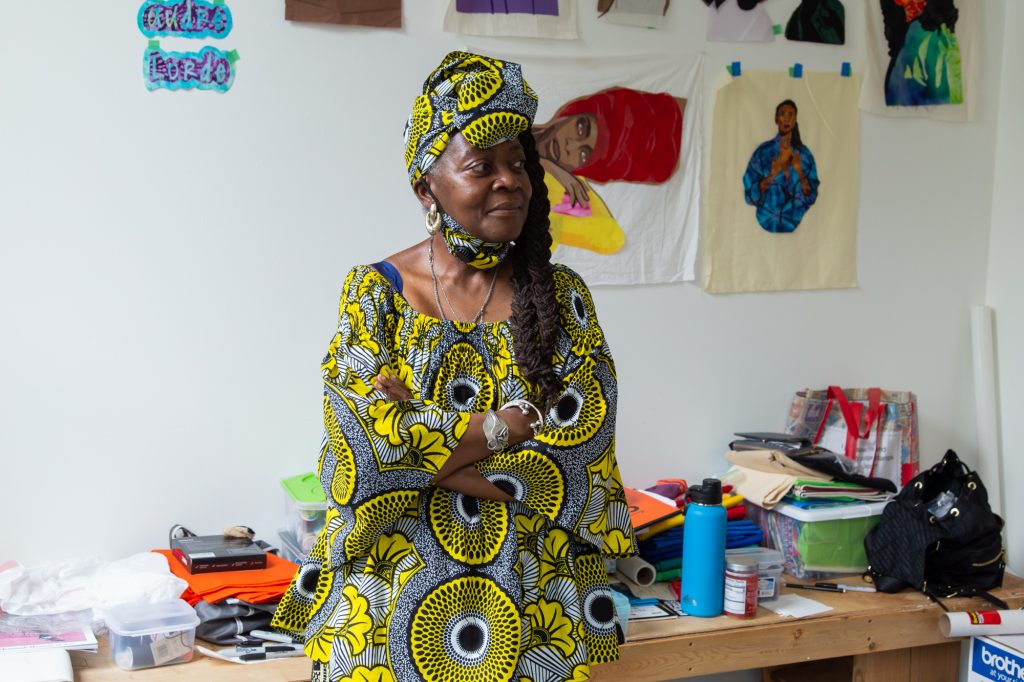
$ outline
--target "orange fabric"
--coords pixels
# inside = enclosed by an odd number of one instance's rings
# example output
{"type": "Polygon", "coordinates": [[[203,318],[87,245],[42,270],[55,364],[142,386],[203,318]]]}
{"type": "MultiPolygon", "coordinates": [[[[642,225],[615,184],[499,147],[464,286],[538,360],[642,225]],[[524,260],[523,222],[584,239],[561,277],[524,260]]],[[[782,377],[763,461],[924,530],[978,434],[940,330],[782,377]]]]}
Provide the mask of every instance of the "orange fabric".
{"type": "Polygon", "coordinates": [[[296,564],[272,554],[267,554],[267,568],[254,570],[214,572],[194,575],[189,573],[186,567],[177,560],[169,550],[151,550],[165,557],[172,573],[188,582],[189,588],[180,596],[193,606],[201,599],[211,604],[230,597],[234,597],[252,603],[278,602],[287,589],[298,568],[296,564]]]}

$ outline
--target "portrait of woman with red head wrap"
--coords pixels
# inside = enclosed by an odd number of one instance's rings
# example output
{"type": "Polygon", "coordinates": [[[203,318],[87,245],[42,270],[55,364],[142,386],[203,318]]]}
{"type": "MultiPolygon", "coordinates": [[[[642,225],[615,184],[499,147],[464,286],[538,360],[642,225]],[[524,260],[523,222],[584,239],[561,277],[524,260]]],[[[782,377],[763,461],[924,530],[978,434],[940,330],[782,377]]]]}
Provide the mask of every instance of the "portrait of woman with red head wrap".
{"type": "Polygon", "coordinates": [[[573,100],[560,107],[549,122],[533,126],[544,171],[555,180],[563,191],[552,196],[552,213],[577,218],[606,217],[598,229],[616,232],[574,244],[571,228],[562,242],[599,252],[612,253],[622,246],[624,236],[612,217],[611,212],[598,198],[597,205],[592,204],[595,193],[587,181],[598,183],[621,182],[659,184],[666,182],[678,168],[682,142],[683,118],[686,100],[663,93],[652,93],[621,87],[614,87],[573,100]]]}

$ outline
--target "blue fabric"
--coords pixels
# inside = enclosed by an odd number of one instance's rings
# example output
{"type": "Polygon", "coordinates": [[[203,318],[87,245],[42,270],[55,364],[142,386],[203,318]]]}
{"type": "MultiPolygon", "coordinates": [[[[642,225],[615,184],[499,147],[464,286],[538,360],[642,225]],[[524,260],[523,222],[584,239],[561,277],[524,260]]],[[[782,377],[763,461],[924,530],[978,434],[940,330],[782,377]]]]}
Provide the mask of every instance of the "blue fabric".
{"type": "Polygon", "coordinates": [[[382,261],[373,264],[374,268],[383,275],[392,286],[398,294],[402,294],[403,290],[403,281],[401,275],[393,265],[386,261],[382,261]]]}
{"type": "Polygon", "coordinates": [[[766,230],[773,233],[791,233],[797,228],[804,215],[817,198],[819,181],[814,158],[805,144],[799,151],[803,173],[810,185],[810,194],[805,194],[795,170],[791,167],[777,175],[763,193],[760,188],[761,181],[769,176],[773,160],[780,154],[780,135],[758,146],[751,158],[743,178],[746,203],[757,207],[756,216],[759,224],[766,230]]]}

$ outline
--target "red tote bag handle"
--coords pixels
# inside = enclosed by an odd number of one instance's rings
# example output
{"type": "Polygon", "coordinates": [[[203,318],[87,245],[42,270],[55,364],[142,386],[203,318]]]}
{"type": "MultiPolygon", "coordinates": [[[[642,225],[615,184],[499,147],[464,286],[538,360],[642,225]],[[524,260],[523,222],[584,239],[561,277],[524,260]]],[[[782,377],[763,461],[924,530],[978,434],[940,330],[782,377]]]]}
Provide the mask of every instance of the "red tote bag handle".
{"type": "Polygon", "coordinates": [[[867,390],[868,399],[867,414],[863,415],[863,405],[859,403],[851,404],[840,386],[829,386],[827,393],[829,400],[834,399],[839,406],[847,427],[846,455],[850,458],[856,459],[858,440],[867,438],[871,435],[872,428],[878,419],[882,408],[880,388],[871,388],[867,390]],[[863,432],[860,425],[862,415],[865,416],[863,432]]]}

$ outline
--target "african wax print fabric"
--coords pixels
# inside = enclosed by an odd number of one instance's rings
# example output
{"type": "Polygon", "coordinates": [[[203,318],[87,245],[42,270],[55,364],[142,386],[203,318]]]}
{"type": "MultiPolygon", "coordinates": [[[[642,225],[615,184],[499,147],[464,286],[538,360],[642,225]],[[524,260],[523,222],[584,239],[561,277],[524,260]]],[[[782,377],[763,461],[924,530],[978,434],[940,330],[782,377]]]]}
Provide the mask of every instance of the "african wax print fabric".
{"type": "Polygon", "coordinates": [[[635,544],[614,452],[614,426],[617,394],[615,368],[585,284],[571,269],[556,265],[554,276],[561,326],[554,363],[564,391],[546,416],[547,426],[539,436],[477,462],[477,470],[515,498],[510,502],[477,499],[430,484],[466,431],[471,415],[536,393],[516,364],[513,339],[507,322],[477,324],[440,320],[415,311],[375,268],[359,265],[348,274],[341,301],[339,326],[323,364],[325,437],[317,468],[329,503],[326,526],[275,613],[274,627],[305,638],[307,655],[330,670],[330,678],[436,682],[587,679],[590,664],[617,659],[619,631],[602,558],[634,555],[635,544]],[[373,377],[387,368],[410,388],[412,399],[394,404],[373,388],[373,377]]]}

